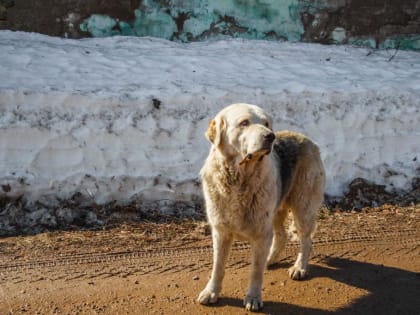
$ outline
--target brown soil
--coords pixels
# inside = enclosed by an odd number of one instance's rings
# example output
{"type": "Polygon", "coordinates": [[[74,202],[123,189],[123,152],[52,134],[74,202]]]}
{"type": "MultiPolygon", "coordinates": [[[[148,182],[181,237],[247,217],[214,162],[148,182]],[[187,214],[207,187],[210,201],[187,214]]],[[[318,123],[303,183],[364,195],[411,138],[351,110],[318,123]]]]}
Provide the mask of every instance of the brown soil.
{"type": "MultiPolygon", "coordinates": [[[[221,299],[215,306],[201,306],[196,301],[197,295],[205,285],[211,270],[211,240],[208,227],[203,221],[188,221],[164,223],[142,222],[120,224],[98,231],[63,231],[20,237],[0,238],[0,314],[246,314],[241,302],[246,289],[249,268],[249,246],[245,243],[235,243],[228,265],[221,299]]],[[[303,281],[294,281],[288,278],[286,270],[293,262],[297,249],[297,243],[289,242],[283,259],[277,267],[266,272],[264,282],[263,297],[265,304],[262,314],[416,314],[420,308],[420,206],[404,207],[384,206],[380,208],[371,208],[358,212],[321,212],[318,229],[315,238],[309,278],[303,281]]]]}

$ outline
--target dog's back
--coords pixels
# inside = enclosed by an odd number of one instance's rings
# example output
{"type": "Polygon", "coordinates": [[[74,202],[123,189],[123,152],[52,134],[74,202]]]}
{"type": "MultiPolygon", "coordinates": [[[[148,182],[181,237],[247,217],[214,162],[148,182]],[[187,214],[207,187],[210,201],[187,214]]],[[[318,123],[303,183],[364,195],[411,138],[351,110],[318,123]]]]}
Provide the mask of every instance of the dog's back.
{"type": "MultiPolygon", "coordinates": [[[[276,139],[273,146],[273,154],[275,154],[278,162],[277,166],[281,179],[282,186],[281,193],[281,201],[287,195],[290,189],[294,178],[299,169],[300,164],[307,164],[308,159],[315,158],[320,161],[319,151],[317,146],[311,140],[301,133],[289,131],[284,131],[276,132],[276,139]]],[[[304,170],[308,170],[310,168],[305,167],[304,170]]]]}

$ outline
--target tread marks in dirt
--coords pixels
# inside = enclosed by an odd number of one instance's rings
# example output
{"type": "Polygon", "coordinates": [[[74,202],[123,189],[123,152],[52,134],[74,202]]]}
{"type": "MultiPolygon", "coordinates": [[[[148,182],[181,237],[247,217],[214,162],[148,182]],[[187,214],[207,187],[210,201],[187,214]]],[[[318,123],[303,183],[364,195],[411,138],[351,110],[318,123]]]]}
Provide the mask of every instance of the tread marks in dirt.
{"type": "MultiPolygon", "coordinates": [[[[151,274],[174,273],[187,271],[192,272],[211,268],[212,246],[208,245],[195,247],[191,245],[185,248],[171,248],[133,251],[77,253],[67,254],[57,257],[47,257],[43,259],[29,260],[12,260],[0,259],[0,282],[9,281],[16,283],[22,282],[23,276],[18,275],[25,270],[26,277],[31,274],[32,283],[46,279],[55,280],[63,279],[67,280],[99,278],[104,278],[116,276],[125,277],[132,275],[151,274]],[[51,272],[45,272],[55,268],[60,269],[65,272],[57,273],[58,277],[51,272]],[[89,267],[87,273],[85,268],[80,268],[81,265],[89,267]]],[[[354,233],[341,238],[332,238],[328,237],[315,239],[311,262],[316,263],[322,262],[328,256],[357,259],[370,255],[374,252],[380,255],[386,255],[416,257],[420,257],[420,232],[416,228],[411,230],[377,233],[373,234],[365,233],[358,234],[354,233]]],[[[234,243],[227,267],[233,269],[239,269],[249,266],[249,245],[245,243],[234,243]]],[[[289,242],[279,264],[288,265],[292,263],[298,250],[298,244],[289,242]]]]}

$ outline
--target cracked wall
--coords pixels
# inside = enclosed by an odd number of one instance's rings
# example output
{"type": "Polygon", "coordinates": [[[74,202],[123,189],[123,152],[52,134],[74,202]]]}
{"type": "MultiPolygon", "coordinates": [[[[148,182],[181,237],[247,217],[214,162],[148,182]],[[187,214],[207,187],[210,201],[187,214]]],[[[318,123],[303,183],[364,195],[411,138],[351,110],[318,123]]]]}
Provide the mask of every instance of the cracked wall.
{"type": "Polygon", "coordinates": [[[33,31],[51,35],[77,38],[89,36],[98,37],[118,35],[150,36],[185,42],[234,37],[254,39],[300,41],[330,44],[349,44],[374,48],[420,50],[420,0],[385,1],[365,0],[318,0],[314,1],[306,0],[201,0],[197,1],[185,0],[166,1],[162,0],[126,0],[117,2],[88,0],[81,2],[77,0],[36,0],[32,1],[16,0],[0,0],[0,29],[33,31]]]}

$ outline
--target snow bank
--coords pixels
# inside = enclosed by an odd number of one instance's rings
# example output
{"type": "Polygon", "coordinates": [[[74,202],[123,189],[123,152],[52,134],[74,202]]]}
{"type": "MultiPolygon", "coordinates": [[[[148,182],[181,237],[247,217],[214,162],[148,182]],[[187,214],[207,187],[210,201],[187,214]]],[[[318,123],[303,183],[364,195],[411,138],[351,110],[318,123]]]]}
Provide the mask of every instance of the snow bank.
{"type": "Polygon", "coordinates": [[[104,203],[115,200],[126,202],[133,200],[197,201],[201,196],[198,173],[209,147],[203,135],[209,121],[222,107],[235,102],[246,102],[260,105],[273,115],[275,129],[290,129],[306,133],[320,145],[327,174],[327,194],[340,196],[353,178],[362,177],[393,189],[409,189],[413,177],[420,175],[420,54],[415,52],[373,51],[361,48],[296,43],[237,40],[183,44],[152,38],[117,37],[98,39],[70,40],[28,33],[0,32],[0,197],[24,195],[29,202],[40,201],[47,204],[81,195],[87,202],[104,203]]]}

